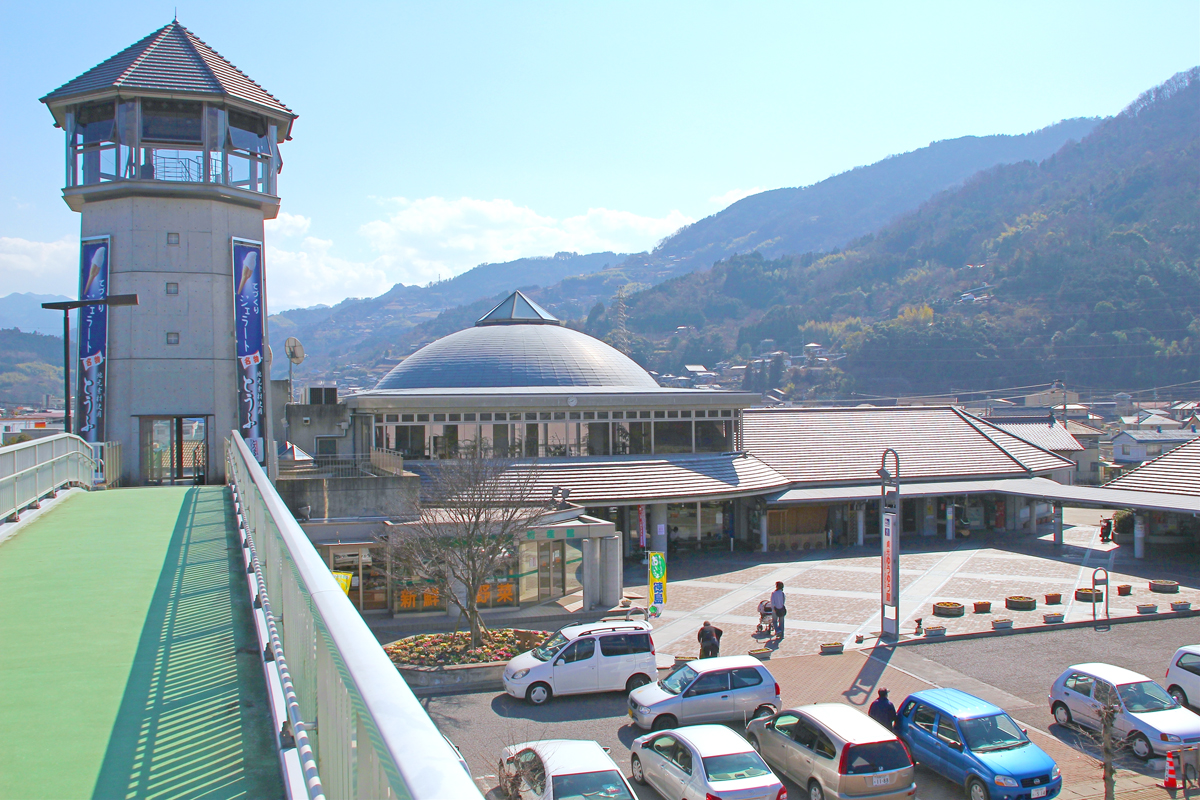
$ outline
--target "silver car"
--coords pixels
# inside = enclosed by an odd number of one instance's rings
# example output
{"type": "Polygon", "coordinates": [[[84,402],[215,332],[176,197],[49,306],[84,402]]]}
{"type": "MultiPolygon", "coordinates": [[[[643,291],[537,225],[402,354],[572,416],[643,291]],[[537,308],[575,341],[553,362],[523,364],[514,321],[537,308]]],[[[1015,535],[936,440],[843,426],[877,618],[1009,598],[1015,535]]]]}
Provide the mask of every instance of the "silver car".
{"type": "Polygon", "coordinates": [[[724,725],[698,725],[647,734],[635,740],[631,748],[631,774],[635,783],[651,785],[666,800],[703,800],[717,796],[723,800],[786,800],[786,789],[757,752],[737,733],[724,725]]]}
{"type": "Polygon", "coordinates": [[[737,721],[744,723],[757,716],[773,713],[780,703],[780,687],[768,670],[756,659],[750,656],[730,656],[695,660],[678,666],[659,682],[635,688],[629,695],[629,715],[637,726],[649,730],[662,730],[684,724],[737,721]]]}
{"type": "Polygon", "coordinates": [[[1146,676],[1120,667],[1099,663],[1087,663],[1069,667],[1053,683],[1049,695],[1050,710],[1060,725],[1078,724],[1098,731],[1101,727],[1101,706],[1115,706],[1117,710],[1113,722],[1115,736],[1124,740],[1134,755],[1144,759],[1200,743],[1200,716],[1179,705],[1163,688],[1146,676]]]}

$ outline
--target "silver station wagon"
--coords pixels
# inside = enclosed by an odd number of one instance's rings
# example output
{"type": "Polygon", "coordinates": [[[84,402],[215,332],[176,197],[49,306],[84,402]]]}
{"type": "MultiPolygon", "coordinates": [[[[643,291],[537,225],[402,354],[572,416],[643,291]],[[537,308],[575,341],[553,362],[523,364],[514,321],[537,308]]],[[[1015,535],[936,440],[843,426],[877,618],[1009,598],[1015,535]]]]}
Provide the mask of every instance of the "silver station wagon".
{"type": "Polygon", "coordinates": [[[780,703],[780,687],[768,670],[756,659],[750,656],[730,656],[695,660],[678,666],[662,680],[633,690],[629,695],[629,715],[637,726],[643,729],[661,730],[682,725],[715,722],[745,722],[756,716],[773,713],[780,703]]]}

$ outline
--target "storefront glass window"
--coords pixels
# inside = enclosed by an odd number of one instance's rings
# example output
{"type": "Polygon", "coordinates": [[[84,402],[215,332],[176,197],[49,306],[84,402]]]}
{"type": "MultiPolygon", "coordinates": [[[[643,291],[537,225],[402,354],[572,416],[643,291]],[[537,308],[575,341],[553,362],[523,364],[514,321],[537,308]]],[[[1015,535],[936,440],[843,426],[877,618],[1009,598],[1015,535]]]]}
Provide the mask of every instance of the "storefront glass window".
{"type": "Polygon", "coordinates": [[[655,423],[654,438],[655,453],[692,453],[691,429],[693,423],[686,421],[659,421],[655,423]]]}
{"type": "Polygon", "coordinates": [[[695,452],[729,452],[733,450],[732,443],[728,433],[730,425],[730,421],[714,420],[697,420],[695,424],[695,452]]]}

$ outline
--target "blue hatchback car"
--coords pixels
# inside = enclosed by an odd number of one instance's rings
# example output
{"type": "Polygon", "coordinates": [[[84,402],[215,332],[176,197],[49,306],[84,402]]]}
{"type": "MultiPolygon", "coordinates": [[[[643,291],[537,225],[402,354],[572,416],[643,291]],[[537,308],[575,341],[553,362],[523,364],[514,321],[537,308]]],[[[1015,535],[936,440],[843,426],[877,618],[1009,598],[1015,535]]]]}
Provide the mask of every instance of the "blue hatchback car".
{"type": "Polygon", "coordinates": [[[970,800],[1047,800],[1058,795],[1062,787],[1060,770],[1051,758],[1028,738],[1027,734],[999,707],[957,689],[943,688],[921,691],[909,696],[900,707],[897,722],[897,733],[909,747],[915,760],[937,773],[965,787],[970,800]]]}

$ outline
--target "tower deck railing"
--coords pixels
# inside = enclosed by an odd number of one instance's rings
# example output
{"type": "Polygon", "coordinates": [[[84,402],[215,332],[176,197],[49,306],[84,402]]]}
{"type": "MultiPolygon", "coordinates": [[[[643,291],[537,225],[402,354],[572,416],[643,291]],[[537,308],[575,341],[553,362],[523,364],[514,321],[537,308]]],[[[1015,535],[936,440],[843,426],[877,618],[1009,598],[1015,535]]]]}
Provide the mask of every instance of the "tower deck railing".
{"type": "Polygon", "coordinates": [[[396,669],[277,493],[241,436],[234,431],[226,442],[227,473],[250,551],[253,571],[265,587],[259,598],[275,666],[268,669],[269,680],[283,689],[288,729],[278,742],[286,749],[281,758],[299,760],[309,797],[333,800],[400,797],[427,800],[482,798],[478,788],[396,669]],[[310,751],[311,769],[303,764],[310,751]]]}
{"type": "Polygon", "coordinates": [[[0,521],[15,521],[22,510],[39,504],[41,499],[70,486],[91,486],[96,467],[90,445],[80,437],[64,433],[0,448],[0,521]]]}

